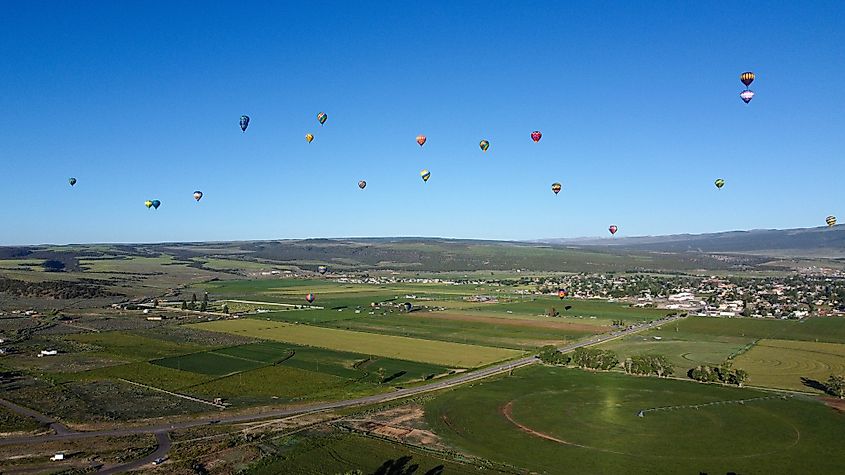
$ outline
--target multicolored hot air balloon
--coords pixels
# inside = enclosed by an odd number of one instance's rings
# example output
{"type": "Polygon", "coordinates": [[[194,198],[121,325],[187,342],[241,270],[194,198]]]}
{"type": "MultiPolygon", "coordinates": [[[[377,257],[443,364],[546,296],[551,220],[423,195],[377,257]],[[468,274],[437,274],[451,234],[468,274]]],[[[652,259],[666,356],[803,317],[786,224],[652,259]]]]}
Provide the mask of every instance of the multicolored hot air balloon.
{"type": "Polygon", "coordinates": [[[715,186],[719,189],[721,189],[725,184],[725,180],[720,178],[720,179],[715,180],[715,186]]]}
{"type": "Polygon", "coordinates": [[[313,141],[314,137],[312,134],[309,133],[305,135],[305,137],[307,142],[310,143],[313,141]]]}
{"type": "Polygon", "coordinates": [[[618,227],[615,225],[611,225],[608,229],[611,234],[614,235],[618,231],[618,227]]]}
{"type": "Polygon", "coordinates": [[[559,289],[558,292],[558,296],[560,299],[564,299],[567,295],[567,294],[566,290],[562,289],[559,289]]]}
{"type": "Polygon", "coordinates": [[[312,293],[308,293],[305,298],[308,303],[310,304],[314,302],[316,298],[314,294],[312,293]]]}
{"type": "Polygon", "coordinates": [[[431,174],[428,169],[423,169],[420,173],[421,178],[426,182],[429,180],[431,174]]]}
{"type": "Polygon", "coordinates": [[[317,271],[321,274],[326,274],[327,270],[328,270],[327,266],[323,265],[319,265],[317,269],[317,271]]]}
{"type": "Polygon", "coordinates": [[[195,191],[193,194],[193,196],[196,201],[200,201],[203,196],[203,193],[200,191],[195,191]]]}
{"type": "Polygon", "coordinates": [[[326,122],[327,118],[327,114],[323,112],[319,112],[321,113],[318,113],[317,118],[320,124],[322,125],[326,122]]]}
{"type": "Polygon", "coordinates": [[[242,128],[242,132],[245,132],[249,124],[250,120],[249,116],[245,115],[241,115],[239,123],[241,130],[242,128]]]}
{"type": "Polygon", "coordinates": [[[740,93],[740,96],[744,103],[748,104],[753,98],[755,94],[754,92],[749,89],[746,89],[740,93]]]}
{"type": "Polygon", "coordinates": [[[69,182],[70,186],[74,186],[77,182],[77,179],[74,177],[72,177],[68,179],[68,184],[69,182]]]}
{"type": "Polygon", "coordinates": [[[358,185],[360,189],[364,189],[367,185],[366,181],[362,180],[361,179],[358,183],[358,185]]]}
{"type": "Polygon", "coordinates": [[[152,200],[152,202],[151,202],[154,209],[158,209],[161,204],[162,203],[158,200],[152,200]]]}
{"type": "Polygon", "coordinates": [[[836,217],[831,215],[826,218],[826,224],[830,227],[834,226],[835,225],[837,221],[836,217]]]}
{"type": "Polygon", "coordinates": [[[144,204],[148,209],[152,207],[153,206],[153,202],[149,200],[146,200],[144,203],[144,204]]]}
{"type": "Polygon", "coordinates": [[[557,195],[561,190],[562,189],[562,185],[559,183],[556,182],[552,184],[551,188],[553,192],[557,195]]]}
{"type": "Polygon", "coordinates": [[[740,76],[741,82],[748,88],[755,78],[755,74],[752,72],[743,72],[740,76]]]}
{"type": "Polygon", "coordinates": [[[540,140],[542,137],[542,133],[539,131],[533,131],[531,134],[531,138],[535,143],[540,141],[540,140]]]}
{"type": "Polygon", "coordinates": [[[481,140],[479,145],[482,151],[487,151],[490,145],[489,141],[485,140],[481,140]]]}
{"type": "Polygon", "coordinates": [[[427,140],[426,136],[422,135],[418,135],[416,138],[417,143],[422,147],[426,142],[427,140]]]}

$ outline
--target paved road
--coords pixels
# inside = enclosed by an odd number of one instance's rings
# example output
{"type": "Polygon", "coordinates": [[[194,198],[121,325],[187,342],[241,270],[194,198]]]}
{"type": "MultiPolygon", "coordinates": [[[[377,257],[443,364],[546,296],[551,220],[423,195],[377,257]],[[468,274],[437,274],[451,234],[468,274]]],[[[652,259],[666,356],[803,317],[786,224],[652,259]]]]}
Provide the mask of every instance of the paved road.
{"type": "Polygon", "coordinates": [[[23,416],[32,418],[42,425],[48,426],[57,434],[64,434],[72,432],[67,427],[62,424],[57,422],[48,416],[6,400],[0,399],[0,404],[13,412],[23,416]]]}
{"type": "MultiPolygon", "coordinates": [[[[209,417],[175,423],[85,432],[58,432],[52,435],[9,438],[0,440],[0,445],[27,444],[63,440],[74,440],[86,438],[108,436],[125,436],[139,434],[161,433],[212,424],[227,424],[240,423],[272,418],[278,418],[379,403],[453,387],[487,378],[491,376],[534,364],[539,361],[531,356],[464,373],[452,378],[410,388],[406,388],[383,394],[346,400],[314,404],[284,409],[271,410],[262,413],[213,418],[209,417]]],[[[643,331],[683,318],[684,317],[672,317],[665,320],[643,325],[627,330],[604,334],[559,348],[563,352],[570,352],[580,348],[594,345],[643,331]]]]}
{"type": "Polygon", "coordinates": [[[159,458],[164,458],[170,450],[172,444],[167,431],[160,431],[155,433],[157,444],[157,449],[151,454],[141,459],[129,463],[102,469],[97,472],[98,474],[109,475],[134,470],[151,463],[159,458]]]}

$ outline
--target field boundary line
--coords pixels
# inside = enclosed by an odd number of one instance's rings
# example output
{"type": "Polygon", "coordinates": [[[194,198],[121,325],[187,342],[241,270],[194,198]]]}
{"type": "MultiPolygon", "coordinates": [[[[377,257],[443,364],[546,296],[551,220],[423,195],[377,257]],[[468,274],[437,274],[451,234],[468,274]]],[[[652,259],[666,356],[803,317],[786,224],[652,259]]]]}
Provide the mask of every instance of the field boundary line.
{"type": "Polygon", "coordinates": [[[213,406],[225,410],[226,406],[209,401],[194,397],[170,391],[152,386],[136,382],[122,378],[118,378],[118,380],[141,387],[152,390],[164,393],[181,398],[213,406]]]}

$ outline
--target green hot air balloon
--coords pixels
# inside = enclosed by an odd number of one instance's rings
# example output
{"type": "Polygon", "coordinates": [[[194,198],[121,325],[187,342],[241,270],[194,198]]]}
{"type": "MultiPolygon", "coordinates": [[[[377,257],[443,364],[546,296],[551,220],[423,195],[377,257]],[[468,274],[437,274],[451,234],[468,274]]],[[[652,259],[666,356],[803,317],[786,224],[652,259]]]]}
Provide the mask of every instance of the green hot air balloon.
{"type": "Polygon", "coordinates": [[[720,178],[720,179],[715,180],[715,186],[719,189],[721,189],[725,184],[725,180],[720,178]]]}
{"type": "Polygon", "coordinates": [[[488,149],[490,145],[489,141],[485,140],[481,140],[479,144],[481,150],[486,152],[488,149]]]}

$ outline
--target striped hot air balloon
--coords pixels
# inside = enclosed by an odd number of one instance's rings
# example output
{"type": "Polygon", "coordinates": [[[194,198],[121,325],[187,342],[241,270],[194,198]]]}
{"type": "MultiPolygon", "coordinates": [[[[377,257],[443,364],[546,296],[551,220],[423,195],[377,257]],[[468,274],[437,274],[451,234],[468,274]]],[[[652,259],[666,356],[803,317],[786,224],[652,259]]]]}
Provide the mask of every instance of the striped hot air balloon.
{"type": "Polygon", "coordinates": [[[428,181],[431,175],[431,174],[428,169],[423,169],[420,173],[421,178],[426,182],[428,181]]]}
{"type": "Polygon", "coordinates": [[[553,192],[557,195],[561,190],[562,189],[562,185],[559,183],[556,182],[552,184],[551,188],[553,192]]]}
{"type": "Polygon", "coordinates": [[[531,138],[535,143],[540,141],[541,137],[542,139],[542,134],[540,131],[536,131],[536,130],[531,133],[531,138]]]}
{"type": "Polygon", "coordinates": [[[481,140],[479,145],[481,149],[481,150],[486,152],[489,148],[490,144],[489,145],[489,141],[485,140],[481,140]]]}
{"type": "Polygon", "coordinates": [[[312,134],[309,133],[305,135],[305,137],[307,142],[310,143],[313,141],[314,137],[312,134]]]}
{"type": "Polygon", "coordinates": [[[323,112],[319,112],[321,113],[318,113],[317,118],[320,124],[323,125],[327,120],[327,114],[323,112]]]}
{"type": "Polygon", "coordinates": [[[725,184],[725,180],[724,180],[720,178],[720,179],[715,180],[715,186],[719,189],[721,189],[725,184]]]}
{"type": "Polygon", "coordinates": [[[426,142],[427,140],[426,136],[422,135],[418,135],[416,138],[417,143],[422,147],[426,142]]]}
{"type": "Polygon", "coordinates": [[[310,304],[314,302],[316,298],[314,294],[312,293],[308,293],[305,298],[308,303],[310,304]]]}
{"type": "Polygon", "coordinates": [[[749,87],[752,82],[753,82],[755,78],[755,74],[754,73],[749,71],[750,72],[743,72],[740,76],[741,82],[747,87],[749,87]]]}
{"type": "Polygon", "coordinates": [[[826,224],[830,227],[834,226],[835,225],[837,221],[836,217],[831,215],[826,218],[826,224]]]}
{"type": "Polygon", "coordinates": [[[740,96],[744,103],[748,104],[753,98],[755,94],[754,92],[749,89],[746,89],[740,93],[740,96]]]}

